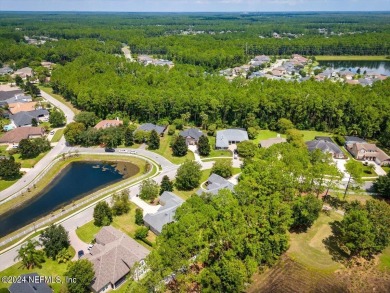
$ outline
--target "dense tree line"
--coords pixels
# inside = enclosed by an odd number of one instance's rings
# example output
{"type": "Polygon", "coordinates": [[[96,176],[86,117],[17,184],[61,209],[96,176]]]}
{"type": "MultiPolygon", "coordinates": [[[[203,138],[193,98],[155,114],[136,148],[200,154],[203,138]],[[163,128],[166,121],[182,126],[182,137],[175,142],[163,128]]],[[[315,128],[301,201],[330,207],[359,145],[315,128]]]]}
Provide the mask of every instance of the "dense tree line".
{"type": "Polygon", "coordinates": [[[390,80],[375,83],[372,87],[351,86],[347,84],[309,81],[300,83],[260,79],[251,81],[238,78],[230,83],[222,77],[204,74],[200,67],[177,65],[172,69],[150,66],[145,67],[135,63],[125,63],[122,59],[99,53],[79,57],[75,61],[55,70],[52,77],[53,88],[80,109],[92,112],[102,118],[115,113],[143,122],[157,122],[162,119],[173,121],[185,113],[189,114],[188,120],[194,124],[212,128],[229,125],[246,128],[256,126],[263,128],[275,129],[279,127],[277,123],[280,118],[287,118],[299,129],[312,129],[324,131],[334,131],[340,135],[353,134],[368,138],[377,138],[386,143],[389,136],[390,107],[389,92],[390,80]]]}

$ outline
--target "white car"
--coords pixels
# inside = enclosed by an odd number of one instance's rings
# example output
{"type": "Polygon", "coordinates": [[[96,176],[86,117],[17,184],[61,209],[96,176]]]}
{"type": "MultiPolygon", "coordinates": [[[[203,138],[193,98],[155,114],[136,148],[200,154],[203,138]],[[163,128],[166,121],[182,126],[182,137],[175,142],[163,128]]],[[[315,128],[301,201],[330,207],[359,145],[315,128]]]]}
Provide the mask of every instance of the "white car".
{"type": "Polygon", "coordinates": [[[133,154],[135,154],[138,153],[134,150],[132,150],[128,153],[133,154]]]}
{"type": "Polygon", "coordinates": [[[55,131],[53,129],[51,132],[50,130],[50,135],[54,135],[55,131]]]}
{"type": "Polygon", "coordinates": [[[89,244],[88,246],[88,250],[91,250],[93,246],[93,244],[89,244]]]}
{"type": "Polygon", "coordinates": [[[126,153],[129,152],[125,149],[119,149],[118,152],[122,153],[126,153]]]}

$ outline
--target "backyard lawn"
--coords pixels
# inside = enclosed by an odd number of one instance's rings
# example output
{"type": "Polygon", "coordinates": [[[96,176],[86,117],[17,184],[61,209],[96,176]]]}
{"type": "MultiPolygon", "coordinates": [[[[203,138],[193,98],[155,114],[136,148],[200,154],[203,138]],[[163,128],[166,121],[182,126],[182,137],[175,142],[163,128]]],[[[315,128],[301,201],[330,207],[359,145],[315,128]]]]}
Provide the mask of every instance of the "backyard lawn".
{"type": "MultiPolygon", "coordinates": [[[[3,271],[0,272],[0,277],[7,276],[18,276],[22,274],[30,273],[35,272],[42,276],[60,276],[63,282],[64,280],[64,275],[67,269],[68,264],[59,264],[55,261],[45,258],[45,262],[42,264],[42,268],[35,268],[31,270],[22,267],[21,262],[19,262],[3,271]]],[[[7,288],[11,285],[6,283],[0,282],[0,293],[8,292],[7,288]]],[[[53,282],[51,286],[55,292],[60,292],[63,285],[61,284],[57,284],[53,282]]],[[[75,253],[74,249],[70,246],[70,250],[73,256],[75,253]]]]}
{"type": "Polygon", "coordinates": [[[175,164],[182,164],[186,159],[190,160],[194,160],[194,154],[190,151],[188,151],[186,156],[181,157],[177,157],[173,156],[172,151],[169,145],[172,138],[172,136],[166,135],[165,136],[160,138],[160,147],[158,150],[154,150],[152,151],[163,156],[170,161],[175,164]]]}
{"type": "Polygon", "coordinates": [[[329,216],[324,213],[320,213],[320,215],[311,228],[305,233],[290,233],[290,247],[287,253],[292,259],[312,269],[317,269],[325,271],[334,271],[342,267],[341,265],[333,260],[331,255],[323,242],[324,239],[331,235],[331,226],[328,224],[336,220],[342,220],[342,215],[332,211],[329,216]]]}
{"type": "Polygon", "coordinates": [[[303,134],[303,138],[305,142],[308,141],[312,140],[317,136],[325,136],[332,137],[333,135],[332,133],[316,131],[301,130],[300,132],[303,134]]]}
{"type": "Polygon", "coordinates": [[[390,167],[388,166],[384,167],[381,168],[387,173],[389,173],[390,171],[390,167]]]}
{"type": "MultiPolygon", "coordinates": [[[[130,202],[130,213],[123,215],[114,217],[113,219],[112,226],[120,230],[128,235],[133,238],[136,230],[141,226],[135,224],[134,219],[135,221],[135,211],[137,207],[136,205],[130,202]]],[[[81,240],[86,243],[91,243],[95,235],[99,232],[101,228],[94,225],[93,221],[92,221],[80,227],[76,231],[76,233],[81,240]]],[[[154,243],[156,239],[156,235],[150,231],[147,238],[150,242],[154,243]]],[[[150,249],[150,247],[141,241],[137,241],[142,245],[150,249]]]]}
{"type": "Polygon", "coordinates": [[[20,162],[22,168],[31,168],[35,166],[35,164],[39,162],[47,153],[48,152],[46,152],[39,154],[37,157],[29,159],[22,159],[20,158],[20,154],[18,153],[14,155],[15,161],[20,162]]]}
{"type": "Polygon", "coordinates": [[[12,185],[17,181],[19,180],[17,179],[13,180],[0,180],[0,191],[4,190],[11,186],[12,185]]]}

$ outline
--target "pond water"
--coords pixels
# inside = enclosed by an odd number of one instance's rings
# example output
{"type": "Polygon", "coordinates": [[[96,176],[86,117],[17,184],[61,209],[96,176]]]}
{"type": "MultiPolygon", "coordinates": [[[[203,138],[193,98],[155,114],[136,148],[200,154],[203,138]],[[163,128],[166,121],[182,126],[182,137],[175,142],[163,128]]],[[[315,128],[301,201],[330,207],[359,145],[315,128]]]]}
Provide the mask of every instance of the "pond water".
{"type": "Polygon", "coordinates": [[[112,163],[90,162],[73,162],[63,169],[45,189],[38,195],[21,206],[11,210],[0,216],[0,238],[12,232],[25,226],[57,209],[73,201],[102,188],[103,187],[114,183],[126,178],[133,176],[138,173],[139,169],[136,165],[125,162],[112,163]]]}
{"type": "Polygon", "coordinates": [[[367,73],[372,72],[383,74],[390,76],[390,61],[319,61],[319,65],[321,66],[325,66],[336,70],[350,70],[354,72],[359,68],[360,68],[362,75],[365,70],[367,73]]]}

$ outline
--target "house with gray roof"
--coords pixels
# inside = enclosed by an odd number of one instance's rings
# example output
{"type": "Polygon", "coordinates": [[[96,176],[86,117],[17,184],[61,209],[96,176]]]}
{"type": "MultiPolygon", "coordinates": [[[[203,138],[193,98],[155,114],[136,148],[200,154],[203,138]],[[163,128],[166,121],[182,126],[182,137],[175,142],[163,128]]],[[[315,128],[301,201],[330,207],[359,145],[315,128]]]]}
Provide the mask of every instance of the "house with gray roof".
{"type": "Polygon", "coordinates": [[[146,123],[141,125],[140,125],[137,130],[150,131],[154,130],[156,131],[158,135],[163,136],[164,133],[167,127],[167,126],[156,125],[151,123],[146,123]]]}
{"type": "Polygon", "coordinates": [[[0,91],[0,106],[4,106],[7,103],[6,100],[10,99],[17,95],[22,94],[23,94],[23,91],[19,89],[15,90],[7,91],[0,91]]]}
{"type": "Polygon", "coordinates": [[[248,136],[247,131],[240,129],[225,129],[227,130],[223,130],[217,131],[216,138],[216,149],[228,149],[229,145],[234,144],[236,144],[240,142],[248,140],[248,136]]]}
{"type": "Polygon", "coordinates": [[[13,69],[7,66],[0,68],[0,76],[9,74],[13,73],[13,69]]]}
{"type": "Polygon", "coordinates": [[[228,189],[232,191],[234,191],[234,184],[230,182],[224,178],[214,173],[210,175],[205,184],[205,188],[201,188],[195,193],[199,195],[203,193],[208,193],[214,195],[218,194],[219,190],[224,189],[228,189]]]}
{"type": "Polygon", "coordinates": [[[147,213],[143,218],[145,226],[149,227],[151,231],[157,235],[161,233],[163,226],[174,221],[175,211],[176,213],[177,208],[181,206],[185,201],[179,197],[171,192],[166,191],[160,196],[159,201],[161,206],[156,213],[147,213]]]}
{"type": "Polygon", "coordinates": [[[315,137],[315,139],[311,141],[306,142],[307,147],[309,151],[313,151],[319,148],[322,152],[326,153],[331,154],[333,158],[340,159],[347,159],[347,157],[338,145],[334,143],[332,139],[329,137],[315,137]]]}
{"type": "Polygon", "coordinates": [[[199,139],[203,134],[198,128],[191,128],[180,132],[179,135],[185,138],[187,146],[190,145],[195,145],[198,143],[199,139]]]}
{"type": "Polygon", "coordinates": [[[49,116],[49,112],[45,109],[38,109],[36,110],[31,111],[25,112],[27,111],[20,112],[10,116],[11,123],[16,127],[32,126],[32,119],[35,119],[34,118],[38,121],[47,121],[49,116]]]}
{"type": "Polygon", "coordinates": [[[25,274],[18,277],[19,282],[16,282],[11,285],[7,290],[11,293],[52,293],[53,291],[44,280],[41,275],[40,277],[36,272],[33,273],[25,274]]]}
{"type": "Polygon", "coordinates": [[[93,292],[105,292],[119,287],[126,280],[126,276],[130,273],[132,267],[137,263],[144,259],[150,252],[136,241],[120,231],[111,226],[105,226],[95,236],[96,243],[91,249],[89,254],[84,255],[82,258],[89,260],[93,265],[95,276],[92,282],[91,288],[93,292]]]}
{"type": "Polygon", "coordinates": [[[30,95],[26,95],[22,93],[18,94],[17,94],[10,98],[4,101],[8,104],[19,103],[23,103],[32,102],[32,97],[30,95]]]}

